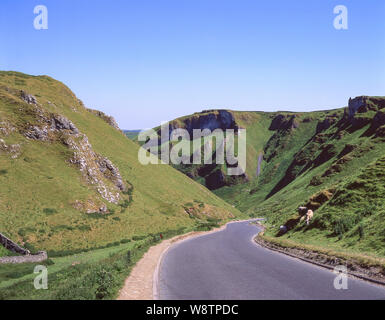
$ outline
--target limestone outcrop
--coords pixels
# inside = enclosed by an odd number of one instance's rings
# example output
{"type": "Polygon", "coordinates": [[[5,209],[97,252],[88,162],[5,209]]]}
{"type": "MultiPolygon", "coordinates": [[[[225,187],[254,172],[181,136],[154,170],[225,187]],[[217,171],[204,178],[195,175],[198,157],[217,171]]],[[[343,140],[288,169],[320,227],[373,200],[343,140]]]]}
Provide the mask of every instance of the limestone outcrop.
{"type": "MultiPolygon", "coordinates": [[[[62,115],[58,114],[45,112],[34,97],[23,92],[22,98],[25,102],[34,104],[33,112],[37,121],[25,129],[21,129],[24,136],[30,139],[49,142],[59,141],[73,151],[73,155],[68,161],[77,166],[81,172],[87,183],[95,186],[101,197],[111,203],[118,204],[120,197],[120,191],[125,191],[123,180],[118,169],[109,159],[98,154],[94,151],[86,135],[80,132],[73,122],[62,115]]],[[[106,207],[102,206],[99,212],[106,212],[106,207]]]]}
{"type": "Polygon", "coordinates": [[[63,137],[63,142],[67,147],[73,151],[73,155],[69,161],[78,167],[86,181],[90,184],[96,186],[97,191],[102,197],[104,199],[112,203],[118,204],[120,197],[120,191],[124,191],[125,187],[118,168],[114,166],[110,160],[94,152],[87,136],[81,133],[73,136],[69,134],[63,137]]]}
{"type": "Polygon", "coordinates": [[[120,129],[115,119],[111,116],[106,115],[106,114],[101,111],[92,109],[88,109],[86,110],[94,114],[102,119],[110,125],[116,129],[120,131],[120,129]]]}
{"type": "Polygon", "coordinates": [[[5,141],[2,139],[0,139],[0,154],[3,153],[5,153],[10,155],[12,159],[15,159],[19,157],[21,153],[21,148],[20,144],[13,144],[7,145],[5,141]]]}

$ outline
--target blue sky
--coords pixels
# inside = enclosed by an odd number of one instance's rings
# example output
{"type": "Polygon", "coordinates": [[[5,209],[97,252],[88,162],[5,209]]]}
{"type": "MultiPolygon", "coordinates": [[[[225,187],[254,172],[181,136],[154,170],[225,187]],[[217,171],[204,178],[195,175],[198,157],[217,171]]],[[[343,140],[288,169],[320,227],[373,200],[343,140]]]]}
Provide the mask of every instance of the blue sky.
{"type": "Polygon", "coordinates": [[[67,84],[88,107],[98,108],[114,116],[122,128],[130,129],[154,127],[163,121],[209,108],[220,108],[273,111],[280,110],[306,111],[345,106],[349,97],[360,95],[385,95],[385,1],[381,0],[266,0],[262,1],[254,0],[138,0],[134,1],[74,0],[1,0],[0,8],[0,70],[14,70],[36,75],[47,74],[67,84]],[[33,8],[40,3],[48,7],[48,30],[34,30],[33,25],[34,15],[33,8]],[[333,26],[334,15],[333,8],[337,5],[344,5],[348,8],[349,30],[336,30],[333,26]]]}

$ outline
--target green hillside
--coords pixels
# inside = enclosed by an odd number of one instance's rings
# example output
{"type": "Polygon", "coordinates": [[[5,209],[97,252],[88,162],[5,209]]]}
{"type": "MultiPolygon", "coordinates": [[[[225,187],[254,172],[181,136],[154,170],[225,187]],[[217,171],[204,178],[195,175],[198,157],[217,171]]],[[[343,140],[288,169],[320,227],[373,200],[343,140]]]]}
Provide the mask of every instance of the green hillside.
{"type": "Polygon", "coordinates": [[[86,108],[80,100],[63,84],[47,76],[31,76],[14,72],[0,72],[0,231],[18,243],[32,249],[47,250],[53,255],[68,251],[97,248],[109,244],[174,230],[180,230],[210,221],[225,220],[240,215],[238,211],[203,187],[167,165],[142,165],[137,161],[138,145],[130,140],[117,128],[113,119],[100,112],[86,108]]]}
{"type": "Polygon", "coordinates": [[[135,140],[137,137],[140,131],[141,130],[123,130],[124,134],[129,138],[132,140],[135,140]]]}

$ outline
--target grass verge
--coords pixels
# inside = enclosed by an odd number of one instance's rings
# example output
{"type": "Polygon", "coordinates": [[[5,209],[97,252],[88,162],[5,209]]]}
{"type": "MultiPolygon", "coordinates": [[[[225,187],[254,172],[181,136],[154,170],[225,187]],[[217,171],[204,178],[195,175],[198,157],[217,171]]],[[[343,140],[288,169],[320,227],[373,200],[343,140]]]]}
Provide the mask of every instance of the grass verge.
{"type": "MultiPolygon", "coordinates": [[[[160,234],[153,234],[146,237],[117,245],[91,251],[79,253],[72,255],[54,257],[40,264],[45,265],[48,270],[48,290],[36,290],[33,284],[34,278],[38,275],[33,273],[34,267],[38,264],[0,265],[0,300],[30,299],[35,300],[94,300],[115,299],[132,269],[150,247],[161,241],[160,234]]],[[[204,224],[201,223],[189,228],[173,230],[162,233],[163,239],[168,239],[178,235],[194,231],[207,231],[220,226],[212,221],[204,224]]]]}
{"type": "Polygon", "coordinates": [[[269,236],[261,232],[255,239],[256,242],[266,248],[296,257],[315,264],[330,268],[334,268],[336,266],[343,265],[347,267],[349,273],[354,276],[379,283],[384,284],[385,286],[385,259],[371,256],[359,253],[352,253],[309,244],[300,243],[287,239],[278,238],[269,236]]]}

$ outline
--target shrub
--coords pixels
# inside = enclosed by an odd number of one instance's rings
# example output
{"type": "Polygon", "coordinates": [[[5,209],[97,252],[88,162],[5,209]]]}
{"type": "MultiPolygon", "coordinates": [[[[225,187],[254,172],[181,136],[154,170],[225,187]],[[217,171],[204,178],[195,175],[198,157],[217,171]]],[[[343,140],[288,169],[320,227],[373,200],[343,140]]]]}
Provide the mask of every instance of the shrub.
{"type": "Polygon", "coordinates": [[[34,247],[35,246],[27,242],[25,242],[24,247],[26,249],[30,251],[32,255],[33,254],[37,254],[37,253],[39,250],[34,247]]]}
{"type": "Polygon", "coordinates": [[[134,236],[133,235],[132,240],[137,241],[142,240],[146,237],[143,235],[141,236],[134,236]]]}
{"type": "Polygon", "coordinates": [[[311,180],[309,184],[312,186],[318,186],[322,184],[323,183],[323,179],[319,176],[318,175],[314,176],[311,180]]]}
{"type": "Polygon", "coordinates": [[[361,239],[364,237],[364,228],[362,224],[361,223],[358,227],[358,232],[360,240],[361,239]]]}
{"type": "Polygon", "coordinates": [[[48,208],[44,208],[43,211],[45,214],[52,214],[57,213],[56,209],[48,208]]]}
{"type": "Polygon", "coordinates": [[[351,229],[361,220],[361,216],[356,214],[344,214],[344,215],[338,218],[334,221],[333,230],[335,235],[337,235],[339,239],[342,239],[342,237],[345,233],[351,229]]]}
{"type": "Polygon", "coordinates": [[[95,294],[97,299],[102,299],[106,297],[110,292],[110,290],[113,284],[113,277],[112,273],[108,271],[103,268],[101,268],[97,273],[96,275],[97,279],[97,286],[95,294]]]}
{"type": "Polygon", "coordinates": [[[55,264],[53,260],[49,258],[49,259],[46,260],[42,263],[46,266],[54,265],[55,264]]]}
{"type": "Polygon", "coordinates": [[[377,204],[373,203],[368,203],[370,204],[366,204],[361,210],[357,210],[357,214],[358,213],[365,217],[369,216],[376,212],[378,209],[377,204]]]}
{"type": "Polygon", "coordinates": [[[78,226],[78,229],[81,231],[91,231],[91,227],[88,225],[80,225],[82,226],[78,226]]]}

